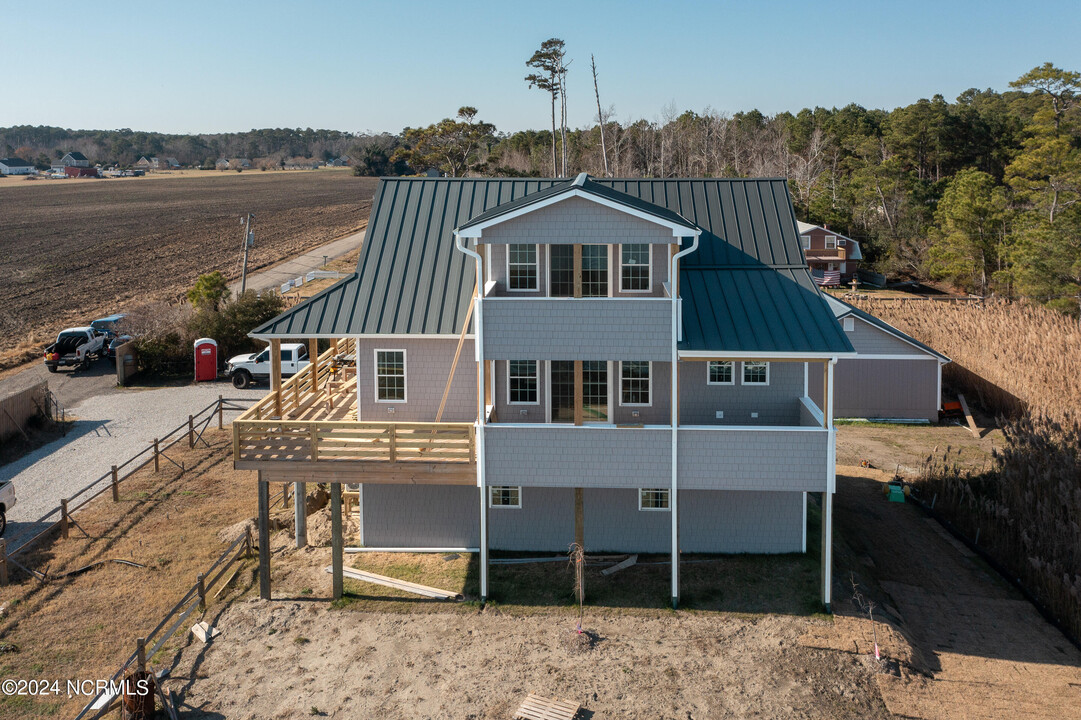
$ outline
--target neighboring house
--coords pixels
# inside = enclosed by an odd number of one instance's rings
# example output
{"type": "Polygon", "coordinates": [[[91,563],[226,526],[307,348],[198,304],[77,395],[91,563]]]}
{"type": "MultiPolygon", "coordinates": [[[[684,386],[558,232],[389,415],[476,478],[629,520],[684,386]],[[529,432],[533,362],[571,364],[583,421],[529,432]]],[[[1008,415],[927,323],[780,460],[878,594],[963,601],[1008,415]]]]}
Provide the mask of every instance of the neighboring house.
{"type": "Polygon", "coordinates": [[[860,262],[863,258],[858,242],[824,227],[798,222],[801,243],[809,266],[818,285],[836,285],[850,283],[857,273],[860,262]]]}
{"type": "Polygon", "coordinates": [[[219,170],[229,169],[229,160],[224,158],[218,158],[215,163],[215,168],[219,170]]]}
{"type": "Polygon", "coordinates": [[[139,169],[146,170],[150,170],[156,168],[155,161],[158,159],[154,158],[153,160],[146,157],[147,156],[142,156],[134,165],[134,167],[139,169]]]}
{"type": "Polygon", "coordinates": [[[35,174],[35,166],[31,163],[16,157],[0,158],[0,175],[28,175],[35,174]]]}
{"type": "Polygon", "coordinates": [[[252,166],[252,160],[245,158],[234,158],[228,161],[228,169],[235,169],[239,168],[243,169],[250,169],[252,166]]]}
{"type": "Polygon", "coordinates": [[[81,177],[96,178],[101,177],[99,169],[95,167],[86,167],[66,166],[63,171],[70,178],[83,178],[81,177]]]}
{"type": "Polygon", "coordinates": [[[135,164],[136,168],[147,170],[179,169],[180,165],[176,158],[163,158],[155,157],[149,158],[142,156],[135,164]]]}
{"type": "Polygon", "coordinates": [[[76,167],[85,168],[91,166],[89,161],[81,152],[73,151],[64,155],[60,162],[63,167],[76,167]]]}
{"type": "MultiPolygon", "coordinates": [[[[825,295],[825,301],[841,325],[857,354],[854,358],[840,359],[835,367],[833,405],[835,418],[922,419],[937,422],[941,401],[942,367],[951,361],[948,357],[923,344],[880,319],[834,297],[825,295]]],[[[823,389],[820,373],[811,384],[811,398],[820,403],[823,389]]]]}
{"type": "Polygon", "coordinates": [[[174,157],[165,157],[161,162],[161,169],[180,169],[181,166],[178,160],[174,157]]]}
{"type": "Polygon", "coordinates": [[[348,156],[344,156],[332,159],[325,164],[330,167],[341,167],[349,165],[349,160],[348,156]]]}
{"type": "MultiPolygon", "coordinates": [[[[378,548],[478,549],[480,594],[488,597],[488,550],[564,552],[573,541],[592,551],[662,553],[671,557],[671,602],[679,602],[680,553],[786,553],[807,551],[807,493],[821,494],[823,601],[829,606],[835,441],[828,385],[824,404],[811,401],[807,379],[823,372],[829,384],[835,360],[853,355],[852,347],[804,264],[787,184],[782,180],[597,180],[583,174],[567,180],[394,178],[381,180],[356,272],[251,332],[271,344],[272,393],[233,423],[235,468],[259,471],[260,524],[266,529],[270,482],[330,482],[334,498],[344,484],[355,484],[361,545],[378,548]],[[280,344],[300,338],[331,343],[331,350],[281,388],[280,344]]],[[[261,556],[264,598],[270,595],[268,551],[261,556]]],[[[340,592],[341,554],[334,557],[335,593],[340,592]]]]}

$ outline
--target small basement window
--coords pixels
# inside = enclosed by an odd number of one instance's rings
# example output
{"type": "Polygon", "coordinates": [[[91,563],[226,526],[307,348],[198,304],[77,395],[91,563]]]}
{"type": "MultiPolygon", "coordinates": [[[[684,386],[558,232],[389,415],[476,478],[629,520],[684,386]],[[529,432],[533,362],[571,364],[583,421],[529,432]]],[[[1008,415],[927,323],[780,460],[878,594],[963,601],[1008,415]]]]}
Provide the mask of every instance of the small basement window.
{"type": "Polygon", "coordinates": [[[729,361],[709,361],[708,366],[707,385],[734,385],[733,368],[734,363],[729,361]]]}
{"type": "Polygon", "coordinates": [[[743,385],[762,385],[764,386],[769,384],[769,362],[755,361],[757,362],[743,362],[743,385]]]}
{"type": "Polygon", "coordinates": [[[665,511],[670,510],[670,489],[666,488],[644,488],[639,490],[639,511],[665,511]]]}
{"type": "Polygon", "coordinates": [[[490,486],[489,503],[489,508],[498,508],[521,509],[521,487],[509,486],[490,486]]]}

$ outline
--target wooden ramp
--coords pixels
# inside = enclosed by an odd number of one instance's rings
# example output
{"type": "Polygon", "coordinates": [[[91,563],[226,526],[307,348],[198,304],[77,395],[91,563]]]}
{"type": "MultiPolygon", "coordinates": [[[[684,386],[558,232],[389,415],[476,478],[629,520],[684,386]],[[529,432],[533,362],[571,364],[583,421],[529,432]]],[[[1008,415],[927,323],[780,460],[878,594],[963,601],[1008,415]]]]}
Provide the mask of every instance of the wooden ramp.
{"type": "MultiPolygon", "coordinates": [[[[343,568],[343,576],[353,579],[389,587],[403,591],[435,599],[452,600],[462,600],[461,594],[376,574],[351,568],[343,568]]],[[[327,566],[324,571],[333,574],[333,566],[327,566]]]]}
{"type": "Polygon", "coordinates": [[[573,720],[580,709],[580,704],[565,700],[547,698],[530,693],[514,715],[514,720],[573,720]]]}

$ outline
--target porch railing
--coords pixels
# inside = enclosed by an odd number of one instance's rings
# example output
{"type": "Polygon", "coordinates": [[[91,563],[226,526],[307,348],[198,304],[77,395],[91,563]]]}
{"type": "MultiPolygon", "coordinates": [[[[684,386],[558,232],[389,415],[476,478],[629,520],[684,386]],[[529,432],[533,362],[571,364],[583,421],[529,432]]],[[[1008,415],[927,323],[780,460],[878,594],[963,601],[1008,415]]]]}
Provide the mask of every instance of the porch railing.
{"type": "MultiPolygon", "coordinates": [[[[307,367],[284,382],[280,390],[282,418],[286,418],[290,415],[300,412],[321,399],[323,395],[320,389],[325,387],[327,382],[333,382],[332,375],[341,372],[341,367],[335,362],[336,357],[355,353],[355,341],[351,337],[337,341],[337,347],[333,346],[318,357],[316,378],[313,385],[311,366],[307,367]]],[[[236,420],[238,421],[259,420],[276,417],[277,405],[276,394],[273,390],[236,420]]],[[[343,385],[337,394],[345,396],[346,385],[355,387],[356,380],[355,376],[349,381],[342,380],[343,385]]]]}
{"type": "Polygon", "coordinates": [[[474,463],[476,450],[475,427],[473,423],[407,423],[328,421],[237,420],[233,422],[234,438],[234,461],[331,462],[352,461],[398,463],[474,463]]]}

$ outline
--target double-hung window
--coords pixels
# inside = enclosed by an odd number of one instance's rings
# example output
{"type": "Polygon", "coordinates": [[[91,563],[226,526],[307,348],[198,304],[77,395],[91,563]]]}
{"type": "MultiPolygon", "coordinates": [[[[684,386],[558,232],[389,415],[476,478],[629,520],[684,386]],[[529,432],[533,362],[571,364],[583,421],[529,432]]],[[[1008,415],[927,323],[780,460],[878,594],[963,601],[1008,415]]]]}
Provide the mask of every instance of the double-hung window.
{"type": "Polygon", "coordinates": [[[639,490],[639,510],[644,511],[656,510],[665,511],[670,509],[670,489],[666,488],[645,488],[639,490]]]}
{"type": "Polygon", "coordinates": [[[709,361],[708,366],[707,385],[734,385],[733,368],[733,362],[729,361],[709,361]]]}
{"type": "Polygon", "coordinates": [[[404,350],[375,350],[375,368],[376,402],[406,402],[406,363],[404,350]]]}
{"type": "Polygon", "coordinates": [[[507,261],[508,289],[512,291],[538,291],[538,260],[537,256],[538,246],[534,244],[509,244],[507,248],[507,261]]]}
{"type": "Polygon", "coordinates": [[[608,297],[609,291],[608,245],[582,245],[582,297],[608,297]]]}
{"type": "Polygon", "coordinates": [[[625,244],[621,246],[621,292],[648,292],[650,288],[650,244],[625,244]]]}
{"type": "Polygon", "coordinates": [[[825,247],[828,249],[837,249],[837,242],[838,238],[834,235],[825,235],[825,247]]]}
{"type": "Polygon", "coordinates": [[[647,361],[621,361],[620,366],[620,404],[624,406],[649,406],[651,402],[651,363],[647,361]]]}
{"type": "Polygon", "coordinates": [[[801,240],[803,249],[807,250],[811,249],[811,235],[801,235],[801,240]]]}
{"type": "Polygon", "coordinates": [[[757,362],[743,362],[743,385],[769,385],[769,362],[755,361],[757,362]]]}
{"type": "Polygon", "coordinates": [[[513,404],[539,404],[538,389],[538,362],[531,360],[510,360],[508,364],[508,403],[513,404]]]}
{"type": "Polygon", "coordinates": [[[519,509],[522,507],[521,502],[521,487],[509,486],[491,486],[489,489],[489,507],[494,508],[508,508],[519,509]]]}

